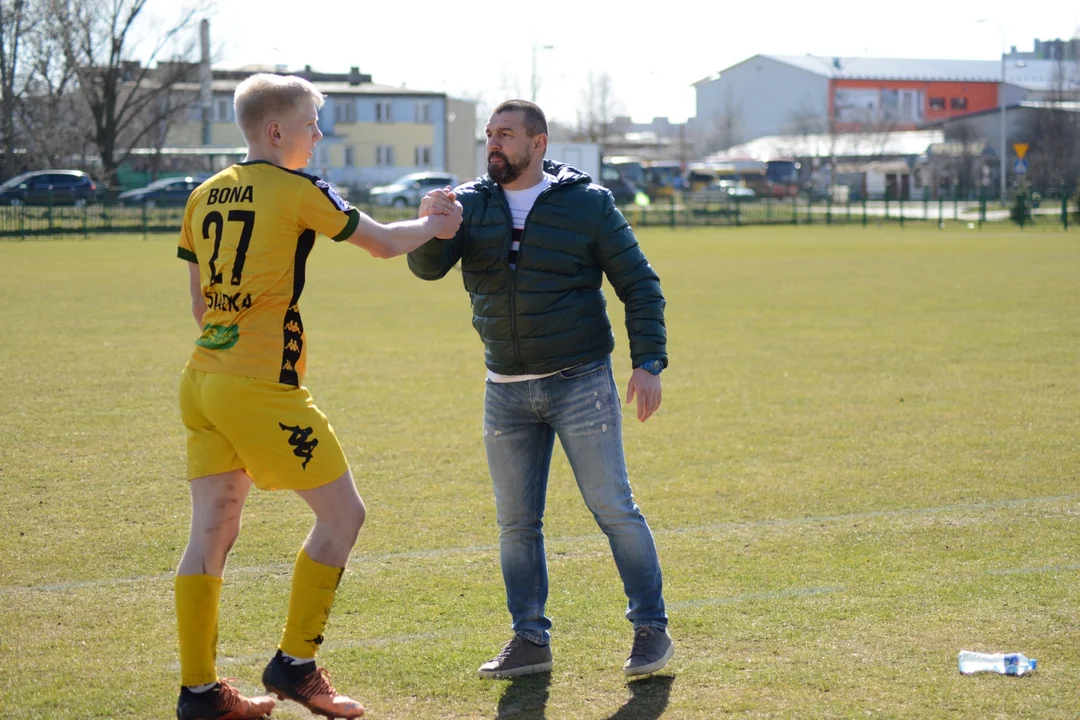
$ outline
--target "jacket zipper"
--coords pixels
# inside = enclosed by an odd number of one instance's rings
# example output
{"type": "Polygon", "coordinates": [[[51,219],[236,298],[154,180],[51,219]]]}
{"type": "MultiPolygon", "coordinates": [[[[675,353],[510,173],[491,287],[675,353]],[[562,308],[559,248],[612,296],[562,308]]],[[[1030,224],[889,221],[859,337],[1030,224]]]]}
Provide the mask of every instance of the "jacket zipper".
{"type": "MultiPolygon", "coordinates": [[[[557,182],[551,185],[538,195],[528,213],[523,225],[518,251],[517,260],[514,267],[510,269],[510,295],[509,299],[510,309],[510,326],[515,358],[522,368],[527,370],[522,360],[520,352],[516,321],[516,267],[521,265],[526,230],[533,211],[542,198],[551,192],[558,186],[557,182]]],[[[512,248],[513,226],[513,221],[507,198],[500,188],[501,199],[511,228],[510,243],[512,248]]],[[[504,255],[508,262],[510,248],[508,246],[504,255]]]]}

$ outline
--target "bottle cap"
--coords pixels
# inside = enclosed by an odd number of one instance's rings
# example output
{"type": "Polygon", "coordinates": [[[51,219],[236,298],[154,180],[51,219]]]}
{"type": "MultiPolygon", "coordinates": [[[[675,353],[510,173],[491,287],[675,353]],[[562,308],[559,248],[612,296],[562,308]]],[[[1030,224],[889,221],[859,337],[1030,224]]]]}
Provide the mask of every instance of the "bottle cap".
{"type": "Polygon", "coordinates": [[[1035,670],[1037,665],[1037,663],[1036,659],[1032,658],[1029,662],[1030,662],[1030,668],[1031,670],[1035,670]]]}

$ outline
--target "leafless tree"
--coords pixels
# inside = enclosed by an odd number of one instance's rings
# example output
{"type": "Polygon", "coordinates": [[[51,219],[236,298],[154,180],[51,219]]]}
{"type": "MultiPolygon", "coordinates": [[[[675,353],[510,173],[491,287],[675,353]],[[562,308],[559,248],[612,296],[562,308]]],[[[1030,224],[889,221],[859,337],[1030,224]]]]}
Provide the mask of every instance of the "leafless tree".
{"type": "Polygon", "coordinates": [[[128,159],[134,147],[152,145],[155,134],[161,133],[162,124],[187,108],[194,99],[188,94],[171,91],[176,84],[197,79],[197,68],[191,61],[196,46],[193,20],[200,8],[192,7],[181,12],[177,21],[158,26],[145,65],[130,58],[134,28],[150,0],[51,0],[53,26],[67,64],[76,70],[80,94],[88,109],[91,120],[88,137],[97,149],[104,180],[115,186],[117,169],[128,159]],[[183,43],[166,62],[160,61],[166,50],[190,35],[191,39],[183,43]]]}
{"type": "Polygon", "coordinates": [[[711,126],[707,132],[705,140],[705,153],[709,154],[730,148],[742,142],[744,131],[744,122],[742,112],[742,99],[734,96],[733,90],[729,85],[725,92],[723,105],[711,116],[711,126]]]}
{"type": "Polygon", "coordinates": [[[0,160],[0,177],[7,178],[12,175],[16,166],[15,152],[19,144],[16,122],[17,107],[23,97],[26,87],[26,75],[23,60],[26,53],[26,36],[34,31],[37,8],[29,7],[27,0],[0,0],[0,116],[0,131],[2,135],[2,148],[3,156],[0,160]]]}
{"type": "Polygon", "coordinates": [[[827,110],[820,107],[820,103],[814,98],[808,96],[790,113],[785,129],[787,134],[791,134],[804,136],[818,134],[835,133],[835,122],[828,115],[827,110]]]}
{"type": "MultiPolygon", "coordinates": [[[[85,129],[89,124],[89,116],[76,91],[76,69],[66,62],[60,40],[52,25],[53,19],[44,13],[38,19],[33,32],[27,34],[20,50],[22,64],[27,75],[24,94],[17,106],[16,133],[25,152],[25,165],[29,167],[86,166],[85,159],[89,149],[85,129]]],[[[38,11],[48,11],[50,0],[38,4],[38,11]]]]}
{"type": "Polygon", "coordinates": [[[1073,63],[1058,57],[1055,64],[1052,92],[1044,106],[1028,109],[1022,128],[1022,136],[1031,144],[1026,158],[1028,162],[1028,180],[1033,188],[1043,190],[1057,188],[1062,185],[1071,186],[1075,183],[1080,172],[1080,113],[1074,112],[1067,103],[1077,92],[1080,81],[1076,68],[1069,68],[1073,63]]]}
{"type": "Polygon", "coordinates": [[[603,144],[610,133],[611,125],[619,109],[614,93],[611,76],[605,72],[597,74],[589,72],[581,96],[581,104],[578,114],[577,140],[603,144]]]}
{"type": "Polygon", "coordinates": [[[945,147],[948,154],[935,169],[944,176],[954,181],[959,192],[964,195],[968,195],[976,189],[981,180],[983,163],[982,152],[985,143],[978,130],[968,122],[959,122],[947,130],[945,147]]]}

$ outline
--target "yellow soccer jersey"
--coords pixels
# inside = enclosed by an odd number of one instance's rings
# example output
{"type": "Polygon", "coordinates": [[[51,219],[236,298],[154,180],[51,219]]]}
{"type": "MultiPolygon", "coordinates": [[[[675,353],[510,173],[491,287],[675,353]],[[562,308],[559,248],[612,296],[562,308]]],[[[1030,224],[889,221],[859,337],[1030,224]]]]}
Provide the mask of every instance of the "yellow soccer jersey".
{"type": "Polygon", "coordinates": [[[305,264],[318,232],[341,242],[352,235],[360,214],[319,178],[261,161],[236,164],[212,177],[193,192],[187,203],[177,257],[198,264],[207,308],[202,333],[197,342],[188,366],[206,372],[239,375],[300,386],[306,365],[306,344],[298,303],[305,282],[305,264]]]}

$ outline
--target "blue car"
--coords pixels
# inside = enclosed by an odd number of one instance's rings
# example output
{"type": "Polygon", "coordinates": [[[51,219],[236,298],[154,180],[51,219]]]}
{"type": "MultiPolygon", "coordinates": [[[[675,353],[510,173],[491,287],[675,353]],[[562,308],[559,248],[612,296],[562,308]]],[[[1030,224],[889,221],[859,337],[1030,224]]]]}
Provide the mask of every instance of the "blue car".
{"type": "Polygon", "coordinates": [[[22,173],[0,184],[0,204],[16,206],[21,205],[68,205],[83,206],[97,202],[97,186],[87,173],[75,170],[41,170],[22,173]]]}

